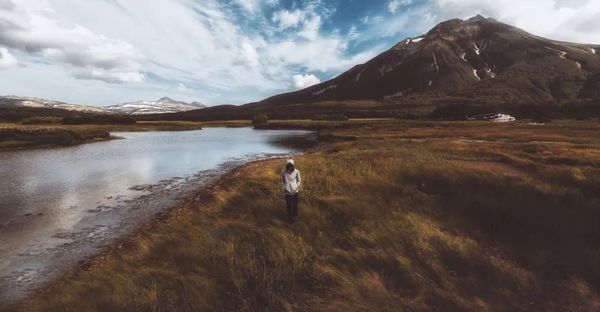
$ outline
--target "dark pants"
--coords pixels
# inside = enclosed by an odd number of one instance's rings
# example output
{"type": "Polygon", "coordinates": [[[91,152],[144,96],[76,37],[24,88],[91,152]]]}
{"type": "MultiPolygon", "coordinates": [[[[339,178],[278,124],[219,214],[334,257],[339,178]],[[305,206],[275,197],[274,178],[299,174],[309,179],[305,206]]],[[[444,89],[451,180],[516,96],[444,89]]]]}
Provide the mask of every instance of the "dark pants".
{"type": "Polygon", "coordinates": [[[290,195],[286,194],[285,197],[287,209],[288,220],[292,221],[298,214],[298,205],[299,195],[297,192],[296,194],[290,195]]]}

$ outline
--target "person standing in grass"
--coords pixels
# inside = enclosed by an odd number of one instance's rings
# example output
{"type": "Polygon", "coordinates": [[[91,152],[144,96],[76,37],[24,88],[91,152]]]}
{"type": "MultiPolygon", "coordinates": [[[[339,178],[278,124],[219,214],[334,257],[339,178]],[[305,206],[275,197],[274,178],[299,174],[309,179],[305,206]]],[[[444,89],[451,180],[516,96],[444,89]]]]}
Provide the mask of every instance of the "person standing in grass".
{"type": "Polygon", "coordinates": [[[300,172],[295,167],[293,159],[288,159],[286,165],[285,169],[282,174],[282,185],[284,190],[287,210],[288,220],[289,222],[293,222],[294,218],[298,215],[298,210],[299,192],[301,184],[301,179],[300,172]]]}

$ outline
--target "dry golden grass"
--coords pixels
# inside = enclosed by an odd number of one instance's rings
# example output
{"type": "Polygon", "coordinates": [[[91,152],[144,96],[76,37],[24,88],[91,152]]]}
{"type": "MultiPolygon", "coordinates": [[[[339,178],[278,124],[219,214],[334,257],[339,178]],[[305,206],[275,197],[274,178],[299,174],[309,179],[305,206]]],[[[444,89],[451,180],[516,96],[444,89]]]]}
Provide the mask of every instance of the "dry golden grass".
{"type": "Polygon", "coordinates": [[[331,129],[333,135],[357,139],[337,143],[330,151],[311,154],[296,159],[304,179],[299,218],[294,224],[286,223],[278,176],[282,163],[278,160],[250,164],[224,178],[221,184],[174,212],[166,221],[145,229],[88,268],[62,279],[22,308],[31,311],[393,311],[591,311],[600,310],[600,135],[595,125],[569,123],[546,126],[444,123],[433,128],[421,124],[392,121],[364,123],[357,127],[331,129]]]}

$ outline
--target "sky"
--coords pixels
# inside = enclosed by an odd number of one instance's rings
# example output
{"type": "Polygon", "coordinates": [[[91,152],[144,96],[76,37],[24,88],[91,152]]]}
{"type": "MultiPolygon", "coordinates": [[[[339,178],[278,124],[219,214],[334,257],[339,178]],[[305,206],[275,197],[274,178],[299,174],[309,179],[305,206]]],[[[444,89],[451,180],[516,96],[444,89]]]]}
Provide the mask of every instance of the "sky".
{"type": "Polygon", "coordinates": [[[165,96],[184,101],[197,101],[208,105],[249,103],[280,93],[301,89],[332,78],[358,64],[363,63],[407,37],[415,37],[425,33],[439,22],[453,18],[466,18],[479,14],[522,28],[537,35],[559,40],[600,44],[600,0],[287,0],[0,0],[0,94],[38,97],[74,103],[102,106],[138,100],[153,100],[165,96]]]}

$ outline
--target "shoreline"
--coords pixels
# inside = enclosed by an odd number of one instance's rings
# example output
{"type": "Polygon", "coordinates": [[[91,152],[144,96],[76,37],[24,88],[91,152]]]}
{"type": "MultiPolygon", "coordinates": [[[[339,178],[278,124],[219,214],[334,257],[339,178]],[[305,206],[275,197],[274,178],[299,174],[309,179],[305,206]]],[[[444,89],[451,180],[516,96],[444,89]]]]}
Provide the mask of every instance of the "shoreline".
{"type": "MultiPolygon", "coordinates": [[[[267,154],[263,155],[253,155],[246,159],[225,160],[219,167],[194,173],[186,178],[173,178],[168,180],[180,179],[187,180],[181,183],[181,188],[189,188],[190,190],[173,190],[169,187],[169,195],[161,194],[161,191],[153,191],[148,195],[143,195],[135,199],[128,206],[133,207],[140,206],[149,201],[154,202],[164,200],[165,202],[172,201],[172,203],[164,205],[160,210],[141,223],[136,224],[127,230],[125,226],[117,231],[124,230],[114,238],[104,238],[98,240],[102,250],[97,253],[93,252],[75,264],[68,264],[54,272],[47,280],[41,280],[37,285],[27,288],[21,298],[16,298],[5,307],[0,306],[0,310],[18,308],[25,306],[44,294],[62,281],[80,273],[92,270],[96,267],[100,267],[107,259],[120,257],[129,253],[128,247],[140,239],[152,233],[153,229],[178,218],[179,214],[190,209],[195,204],[203,203],[202,206],[208,206],[214,198],[214,194],[221,190],[225,189],[232,179],[251,166],[272,161],[283,159],[290,156],[275,154],[267,154]],[[110,240],[108,244],[103,244],[106,239],[110,240]],[[173,200],[168,198],[177,198],[173,200]]],[[[294,157],[323,150],[328,147],[318,141],[313,147],[304,149],[300,148],[294,153],[294,157]]],[[[131,186],[131,189],[151,189],[156,187],[161,188],[167,185],[161,186],[163,180],[156,184],[150,185],[131,186]]],[[[290,137],[288,144],[294,144],[294,137],[290,137]]]]}
{"type": "Polygon", "coordinates": [[[96,143],[106,142],[114,140],[120,140],[125,138],[110,135],[108,138],[97,138],[90,140],[83,141],[72,144],[64,145],[58,144],[54,144],[34,145],[4,148],[0,148],[0,153],[5,152],[27,151],[34,150],[43,149],[66,148],[96,143]]]}
{"type": "MultiPolygon", "coordinates": [[[[0,310],[5,308],[9,311],[23,309],[36,302],[38,298],[52,292],[54,287],[64,281],[83,273],[101,269],[107,260],[116,259],[130,254],[135,251],[131,248],[138,242],[152,234],[153,230],[177,220],[181,214],[201,208],[209,210],[216,202],[216,198],[219,193],[226,191],[233,181],[240,176],[242,172],[247,171],[252,167],[267,166],[269,163],[286,158],[282,156],[272,158],[252,160],[237,166],[215,169],[209,171],[218,171],[225,170],[225,172],[215,177],[215,179],[201,186],[194,192],[181,200],[179,204],[167,208],[162,212],[157,214],[148,220],[140,224],[130,232],[120,237],[105,250],[79,263],[74,267],[65,270],[55,278],[41,284],[22,299],[14,302],[5,307],[0,306],[0,310]]],[[[307,155],[327,150],[314,150],[300,155],[307,155]]]]}
{"type": "MultiPolygon", "coordinates": [[[[165,211],[156,215],[138,226],[138,228],[120,238],[106,250],[84,261],[74,268],[57,279],[49,282],[50,286],[62,279],[66,278],[79,272],[92,270],[97,266],[101,266],[103,261],[108,257],[118,257],[131,251],[127,249],[131,243],[150,233],[158,226],[166,224],[173,219],[177,218],[179,213],[191,209],[193,204],[201,204],[207,206],[214,203],[215,195],[218,191],[222,191],[230,183],[232,179],[240,175],[241,172],[252,166],[284,158],[280,156],[275,158],[253,160],[240,165],[229,168],[210,170],[211,171],[217,171],[226,170],[224,172],[205,185],[200,186],[197,190],[185,198],[177,205],[165,209],[165,211]]],[[[26,303],[46,291],[41,291],[33,294],[31,299],[27,299],[23,302],[26,303]]]]}

